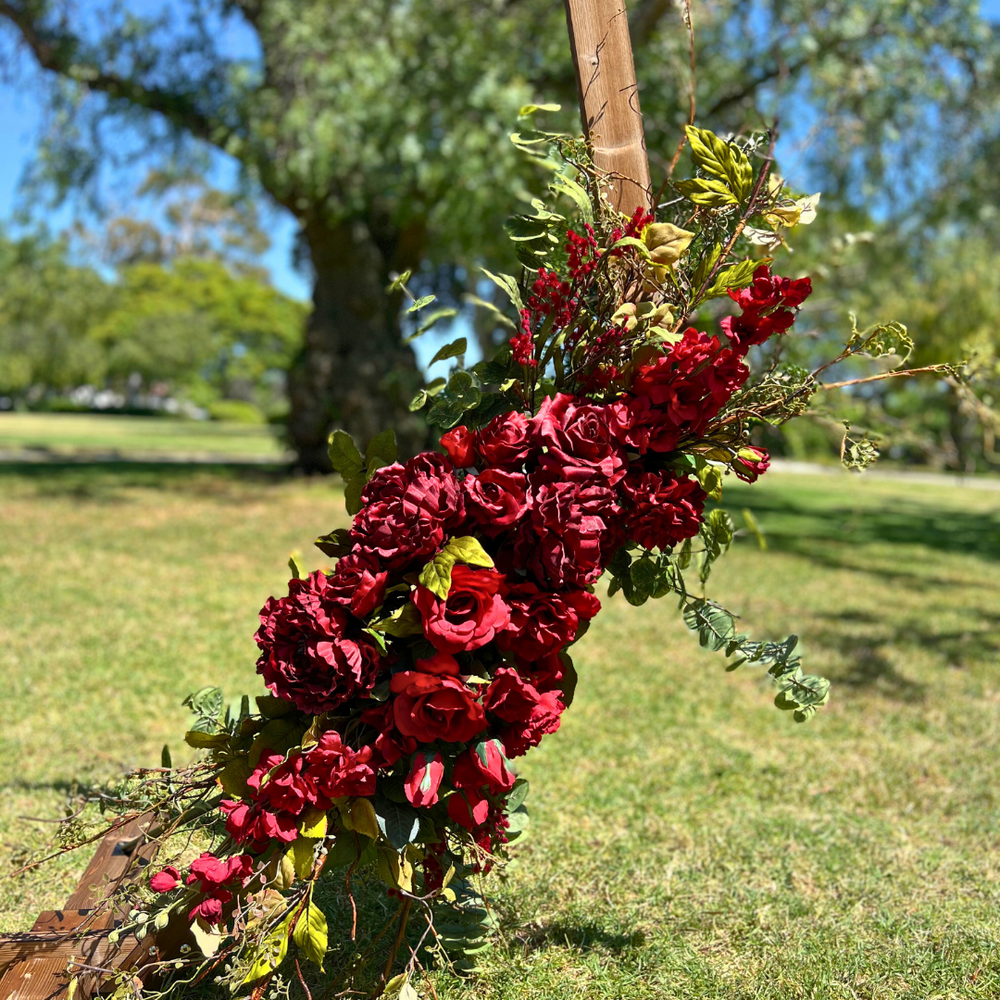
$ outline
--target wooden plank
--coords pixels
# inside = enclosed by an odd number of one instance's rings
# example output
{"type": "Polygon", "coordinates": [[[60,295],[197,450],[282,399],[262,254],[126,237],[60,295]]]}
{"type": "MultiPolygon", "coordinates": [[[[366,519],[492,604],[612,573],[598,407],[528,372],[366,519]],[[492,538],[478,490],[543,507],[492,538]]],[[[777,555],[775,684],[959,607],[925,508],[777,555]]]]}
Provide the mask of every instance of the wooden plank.
{"type": "Polygon", "coordinates": [[[652,208],[652,193],[633,58],[624,0],[564,0],[584,132],[590,139],[595,166],[613,176],[609,184],[609,200],[614,207],[628,215],[640,206],[648,210],[652,208]]]}
{"type": "MultiPolygon", "coordinates": [[[[112,927],[119,922],[110,908],[98,911],[97,907],[122,879],[134,876],[156,853],[158,845],[146,841],[145,837],[153,818],[149,815],[131,818],[108,833],[99,845],[64,908],[40,914],[30,932],[0,937],[0,1000],[60,1000],[66,996],[69,980],[67,965],[71,959],[89,966],[104,966],[122,951],[130,953],[137,943],[130,937],[112,947],[107,939],[112,927]]],[[[79,1000],[87,1000],[98,985],[99,974],[86,976],[78,995],[79,1000]]]]}

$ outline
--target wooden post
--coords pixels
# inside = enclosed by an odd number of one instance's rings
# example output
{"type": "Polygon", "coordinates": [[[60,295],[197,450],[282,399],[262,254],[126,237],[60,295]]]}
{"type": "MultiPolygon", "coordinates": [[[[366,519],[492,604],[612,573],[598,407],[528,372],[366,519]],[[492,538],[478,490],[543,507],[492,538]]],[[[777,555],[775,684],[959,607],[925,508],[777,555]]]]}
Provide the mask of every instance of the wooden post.
{"type": "Polygon", "coordinates": [[[601,170],[613,176],[609,188],[609,200],[615,208],[630,216],[639,205],[648,210],[652,208],[652,194],[631,45],[624,0],[564,0],[584,132],[591,142],[594,163],[601,170]]]}

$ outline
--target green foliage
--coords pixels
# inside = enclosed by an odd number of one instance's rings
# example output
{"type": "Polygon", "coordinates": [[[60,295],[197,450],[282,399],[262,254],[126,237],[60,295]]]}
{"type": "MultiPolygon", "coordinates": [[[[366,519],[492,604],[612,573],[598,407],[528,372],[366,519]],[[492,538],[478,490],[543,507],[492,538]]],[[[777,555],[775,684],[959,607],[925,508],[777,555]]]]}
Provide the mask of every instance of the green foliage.
{"type": "Polygon", "coordinates": [[[364,459],[349,434],[342,430],[335,430],[329,435],[328,450],[332,468],[344,479],[345,501],[349,514],[356,514],[361,508],[361,494],[366,483],[379,468],[393,464],[399,455],[394,430],[390,429],[376,435],[368,444],[364,459]]]}
{"type": "Polygon", "coordinates": [[[825,678],[804,674],[801,670],[799,657],[793,655],[799,637],[792,635],[782,643],[753,641],[746,635],[738,632],[735,617],[715,602],[702,598],[689,601],[684,610],[684,621],[692,631],[696,632],[703,647],[739,658],[727,668],[733,670],[746,663],[760,663],[768,666],[768,672],[775,680],[778,692],[774,702],[780,709],[792,711],[796,722],[803,722],[813,717],[818,709],[828,701],[830,684],[825,678]]]}
{"type": "Polygon", "coordinates": [[[232,407],[240,407],[239,416],[262,420],[261,411],[274,410],[281,401],[275,381],[300,345],[305,307],[281,295],[252,275],[238,275],[218,261],[184,258],[167,265],[142,261],[121,267],[118,282],[109,282],[94,270],[72,265],[66,245],[37,238],[10,241],[0,237],[0,394],[36,400],[86,384],[128,393],[136,374],[147,388],[159,382],[175,394],[215,408],[222,419],[233,419],[232,407]]]}
{"type": "Polygon", "coordinates": [[[698,167],[706,173],[724,182],[727,189],[734,197],[736,202],[743,202],[750,194],[754,177],[754,172],[744,151],[735,142],[726,142],[707,129],[699,129],[689,124],[685,130],[694,161],[698,167]]]}

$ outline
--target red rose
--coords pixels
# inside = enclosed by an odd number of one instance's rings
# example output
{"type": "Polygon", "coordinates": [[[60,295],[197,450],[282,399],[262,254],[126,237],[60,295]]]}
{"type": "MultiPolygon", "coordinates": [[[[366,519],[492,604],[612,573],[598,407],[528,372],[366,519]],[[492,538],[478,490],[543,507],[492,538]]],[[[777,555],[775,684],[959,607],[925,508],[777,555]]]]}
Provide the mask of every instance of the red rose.
{"type": "Polygon", "coordinates": [[[170,892],[180,884],[180,872],[175,866],[168,866],[150,878],[150,887],[154,892],[161,893],[170,892]]]}
{"type": "Polygon", "coordinates": [[[763,449],[751,446],[747,446],[740,450],[732,466],[733,470],[739,478],[749,483],[753,483],[768,470],[770,462],[768,453],[763,449]]]}
{"type": "Polygon", "coordinates": [[[405,671],[392,676],[389,689],[397,696],[392,702],[393,716],[396,727],[403,735],[412,737],[421,743],[430,743],[437,739],[447,742],[467,742],[485,727],[485,717],[482,706],[475,700],[475,693],[457,678],[449,675],[437,675],[414,671],[405,671]]]}
{"type": "Polygon", "coordinates": [[[464,424],[450,430],[441,437],[440,442],[445,449],[452,464],[457,469],[469,468],[476,465],[477,461],[475,446],[475,436],[464,424]]]}
{"type": "Polygon", "coordinates": [[[328,578],[322,572],[314,572],[305,580],[294,579],[289,582],[289,596],[279,599],[270,598],[260,613],[261,626],[254,637],[262,652],[257,664],[257,671],[274,694],[294,703],[300,710],[313,715],[332,710],[373,687],[380,668],[380,658],[377,648],[365,639],[360,627],[347,610],[332,598],[328,578]]]}
{"type": "Polygon", "coordinates": [[[378,732],[374,742],[371,765],[374,769],[393,766],[403,755],[415,752],[418,745],[416,740],[411,737],[402,735],[395,727],[393,707],[391,701],[368,709],[360,715],[361,721],[376,728],[378,732]]]}
{"type": "Polygon", "coordinates": [[[530,662],[516,656],[515,664],[519,674],[529,680],[540,694],[554,691],[564,700],[567,670],[572,670],[572,660],[565,650],[547,654],[546,656],[530,662]]]}
{"type": "Polygon", "coordinates": [[[354,545],[376,558],[380,569],[391,571],[401,569],[418,560],[427,558],[439,549],[447,536],[464,523],[464,507],[460,485],[448,460],[440,454],[427,452],[418,455],[403,465],[396,464],[377,470],[362,492],[363,507],[356,517],[350,534],[354,545]]]}
{"type": "Polygon", "coordinates": [[[664,472],[642,472],[637,469],[629,473],[619,486],[622,496],[626,530],[629,540],[636,541],[647,549],[658,548],[666,551],[682,540],[697,534],[701,523],[705,494],[696,480],[687,478],[676,479],[664,472]]]}
{"type": "Polygon", "coordinates": [[[462,791],[457,791],[448,797],[447,802],[449,816],[451,820],[469,830],[474,831],[485,824],[489,815],[489,802],[473,788],[462,791]]]}
{"type": "Polygon", "coordinates": [[[478,434],[477,440],[478,450],[485,466],[512,471],[520,471],[527,458],[534,451],[528,435],[528,419],[517,410],[495,417],[478,434]]]}
{"type": "Polygon", "coordinates": [[[509,724],[499,735],[508,758],[523,755],[530,747],[538,745],[543,735],[554,732],[559,728],[561,714],[565,707],[557,691],[541,692],[511,668],[499,668],[483,702],[490,713],[509,724]]]}
{"type": "Polygon", "coordinates": [[[521,519],[527,511],[527,478],[522,474],[490,468],[477,475],[467,475],[462,484],[465,497],[466,510],[470,518],[491,537],[500,534],[521,519]]]}
{"type": "Polygon", "coordinates": [[[510,609],[510,624],[507,630],[497,636],[498,646],[503,650],[509,650],[526,660],[537,660],[549,653],[556,652],[574,641],[582,624],[590,621],[600,609],[600,601],[596,596],[584,590],[557,592],[544,591],[529,580],[510,588],[505,599],[510,609]]]}
{"type": "Polygon", "coordinates": [[[460,675],[461,671],[460,665],[454,657],[447,653],[437,652],[433,657],[415,660],[415,668],[419,671],[432,674],[448,674],[456,677],[460,675]]]}
{"type": "Polygon", "coordinates": [[[557,589],[588,586],[599,577],[615,549],[620,538],[617,525],[619,511],[614,490],[601,486],[584,486],[568,482],[543,483],[535,490],[530,520],[520,528],[514,551],[516,564],[531,570],[539,582],[557,589]]]}
{"type": "Polygon", "coordinates": [[[549,471],[559,480],[583,482],[593,479],[614,483],[624,475],[627,463],[624,449],[614,437],[610,423],[610,412],[608,407],[576,402],[572,395],[558,394],[553,398],[546,398],[537,414],[530,422],[530,436],[537,446],[545,449],[540,458],[540,467],[549,471]]]}
{"type": "Polygon", "coordinates": [[[495,569],[473,568],[458,563],[452,570],[451,586],[444,602],[424,586],[418,586],[411,597],[420,612],[426,637],[438,650],[451,654],[478,648],[491,641],[496,633],[506,628],[509,622],[509,611],[501,595],[504,579],[495,569]]]}
{"type": "Polygon", "coordinates": [[[452,782],[457,789],[487,789],[490,794],[496,795],[510,791],[515,781],[515,775],[510,771],[507,760],[499,740],[491,739],[479,743],[465,751],[456,761],[452,774],[452,782]]]}
{"type": "Polygon", "coordinates": [[[374,557],[364,551],[353,551],[338,561],[335,571],[329,579],[329,592],[331,599],[349,608],[356,617],[362,618],[373,612],[383,601],[389,573],[381,568],[374,557]]]}
{"type": "Polygon", "coordinates": [[[404,784],[404,791],[409,802],[416,807],[430,807],[438,802],[438,792],[444,773],[443,757],[439,752],[430,757],[419,751],[414,757],[410,772],[404,784]]]}

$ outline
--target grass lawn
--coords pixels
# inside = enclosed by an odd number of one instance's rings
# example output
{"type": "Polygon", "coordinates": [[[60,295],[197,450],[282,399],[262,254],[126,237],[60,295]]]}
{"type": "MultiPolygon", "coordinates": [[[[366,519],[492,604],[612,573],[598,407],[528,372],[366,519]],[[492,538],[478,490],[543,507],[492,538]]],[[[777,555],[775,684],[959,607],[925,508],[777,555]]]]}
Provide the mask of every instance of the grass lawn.
{"type": "Polygon", "coordinates": [[[266,426],[220,421],[200,421],[172,418],[92,414],[0,413],[0,451],[41,450],[57,456],[74,456],[98,453],[168,453],[198,455],[210,453],[280,461],[285,453],[272,428],[266,426]]]}
{"type": "MultiPolygon", "coordinates": [[[[807,668],[835,681],[831,704],[804,727],[772,707],[769,686],[750,668],[727,675],[720,657],[700,651],[667,600],[634,610],[616,596],[575,650],[581,685],[559,733],[521,760],[531,783],[532,830],[497,897],[504,941],[485,957],[482,977],[464,984],[435,973],[432,984],[441,1000],[543,1000],[580,997],[678,1000],[1000,998],[1000,513],[996,494],[856,479],[771,475],[755,486],[727,490],[729,509],[752,508],[769,538],[767,553],[742,538],[716,570],[709,592],[739,614],[754,636],[802,635],[807,668]]],[[[163,742],[184,760],[185,693],[213,681],[232,694],[254,689],[256,611],[270,593],[284,590],[287,553],[345,520],[338,492],[327,482],[292,480],[261,472],[149,466],[0,466],[0,675],[5,680],[6,711],[0,734],[0,864],[8,868],[54,835],[52,824],[35,821],[60,815],[77,782],[100,781],[134,764],[156,764],[163,742]]],[[[0,930],[24,929],[39,910],[60,904],[88,858],[81,855],[37,874],[0,882],[0,930]]],[[[328,968],[346,962],[355,947],[334,937],[328,968]]]]}

